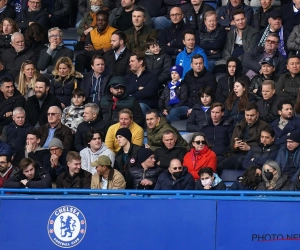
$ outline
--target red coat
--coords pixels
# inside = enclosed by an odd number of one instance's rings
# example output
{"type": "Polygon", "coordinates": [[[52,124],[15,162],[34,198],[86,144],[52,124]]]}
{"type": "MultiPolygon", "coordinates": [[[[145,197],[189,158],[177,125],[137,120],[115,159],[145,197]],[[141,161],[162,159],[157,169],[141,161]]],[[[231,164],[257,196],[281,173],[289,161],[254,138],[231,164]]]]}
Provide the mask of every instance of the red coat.
{"type": "Polygon", "coordinates": [[[200,151],[200,155],[194,156],[194,149],[192,149],[188,152],[186,154],[184,157],[183,162],[183,166],[187,167],[189,172],[193,175],[194,179],[197,180],[199,179],[198,171],[202,168],[204,167],[208,167],[212,168],[214,172],[216,172],[217,162],[217,157],[215,153],[211,150],[207,148],[200,151]]]}

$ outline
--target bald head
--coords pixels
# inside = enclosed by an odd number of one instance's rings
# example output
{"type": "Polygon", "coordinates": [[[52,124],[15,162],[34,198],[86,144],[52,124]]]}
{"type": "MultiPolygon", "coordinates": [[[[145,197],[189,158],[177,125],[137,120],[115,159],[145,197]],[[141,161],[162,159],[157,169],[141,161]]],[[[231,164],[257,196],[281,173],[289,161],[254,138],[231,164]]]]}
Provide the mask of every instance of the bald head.
{"type": "Polygon", "coordinates": [[[181,9],[178,7],[173,7],[170,11],[170,18],[173,24],[177,24],[181,22],[184,16],[181,9]]]}

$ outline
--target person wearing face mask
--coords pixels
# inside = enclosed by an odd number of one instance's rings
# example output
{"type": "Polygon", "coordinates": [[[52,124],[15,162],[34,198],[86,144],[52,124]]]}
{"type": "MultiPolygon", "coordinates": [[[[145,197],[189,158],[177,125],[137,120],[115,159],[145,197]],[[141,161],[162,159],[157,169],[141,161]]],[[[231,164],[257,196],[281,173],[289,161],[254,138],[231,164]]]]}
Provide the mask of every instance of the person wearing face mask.
{"type": "Polygon", "coordinates": [[[200,179],[196,181],[195,190],[226,190],[226,186],[225,184],[216,173],[214,173],[212,169],[209,167],[205,167],[199,170],[199,175],[200,179]]]}
{"type": "Polygon", "coordinates": [[[193,177],[188,171],[187,167],[182,166],[181,161],[178,159],[174,159],[172,160],[171,160],[169,168],[162,173],[159,177],[156,184],[154,189],[157,190],[194,190],[195,186],[195,182],[193,177]]]}
{"type": "Polygon", "coordinates": [[[261,178],[262,172],[261,167],[257,166],[252,166],[248,169],[247,169],[243,176],[239,176],[235,182],[233,183],[229,189],[230,190],[256,190],[258,185],[262,182],[262,176],[261,178]]]}
{"type": "Polygon", "coordinates": [[[259,191],[286,191],[290,190],[290,187],[291,183],[287,175],[283,174],[282,173],[279,164],[275,161],[270,160],[265,163],[262,170],[262,174],[263,182],[261,182],[258,186],[256,190],[259,191]]]}

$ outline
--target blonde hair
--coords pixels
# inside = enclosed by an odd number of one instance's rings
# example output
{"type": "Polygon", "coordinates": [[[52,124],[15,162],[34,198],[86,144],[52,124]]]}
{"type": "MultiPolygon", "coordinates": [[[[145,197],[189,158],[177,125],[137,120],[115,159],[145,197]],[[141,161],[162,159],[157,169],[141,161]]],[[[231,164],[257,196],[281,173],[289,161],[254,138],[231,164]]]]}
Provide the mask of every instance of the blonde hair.
{"type": "Polygon", "coordinates": [[[100,3],[98,4],[103,5],[103,1],[101,0],[90,0],[90,5],[100,3]]]}
{"type": "Polygon", "coordinates": [[[52,72],[53,76],[55,77],[55,81],[59,81],[62,80],[60,75],[59,74],[59,66],[60,64],[64,64],[70,69],[70,73],[69,74],[64,80],[66,80],[71,76],[75,74],[75,69],[73,64],[70,58],[66,57],[62,57],[57,60],[59,61],[57,61],[53,71],[52,72]]]}
{"type": "Polygon", "coordinates": [[[16,81],[18,85],[18,89],[21,94],[24,95],[27,93],[30,88],[34,89],[35,87],[36,80],[39,75],[39,74],[35,67],[34,63],[30,60],[25,60],[27,61],[23,62],[21,66],[19,75],[16,81]],[[25,66],[27,66],[28,65],[33,65],[34,69],[34,73],[33,77],[27,85],[26,81],[26,77],[23,71],[24,71],[25,66]]]}

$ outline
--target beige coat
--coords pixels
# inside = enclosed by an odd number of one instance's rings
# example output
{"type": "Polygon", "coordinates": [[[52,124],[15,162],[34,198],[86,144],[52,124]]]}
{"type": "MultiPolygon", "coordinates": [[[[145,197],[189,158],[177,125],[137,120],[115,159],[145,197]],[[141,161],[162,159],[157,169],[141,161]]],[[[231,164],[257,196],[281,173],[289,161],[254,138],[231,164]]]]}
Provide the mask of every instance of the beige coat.
{"type": "MultiPolygon", "coordinates": [[[[107,189],[125,189],[126,185],[126,184],[125,180],[123,176],[119,171],[115,169],[111,169],[109,174],[108,177],[108,184],[107,189]]],[[[92,176],[91,185],[91,189],[102,189],[102,181],[101,183],[102,177],[103,176],[96,174],[92,176]]]]}

